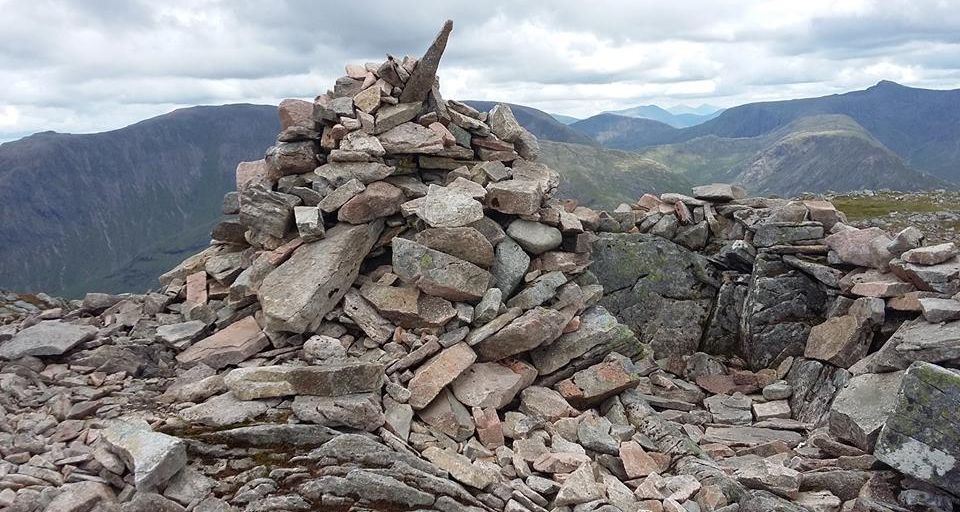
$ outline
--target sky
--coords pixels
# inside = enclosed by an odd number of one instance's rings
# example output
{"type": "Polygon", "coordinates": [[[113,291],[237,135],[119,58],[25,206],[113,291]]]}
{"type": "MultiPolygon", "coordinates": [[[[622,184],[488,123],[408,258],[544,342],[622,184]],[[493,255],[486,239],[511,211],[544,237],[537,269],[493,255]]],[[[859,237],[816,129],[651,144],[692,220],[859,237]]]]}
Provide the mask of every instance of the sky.
{"type": "Polygon", "coordinates": [[[419,56],[447,18],[455,24],[439,74],[445,98],[508,101],[577,117],[644,104],[733,106],[749,102],[825,95],[865,88],[885,78],[909,86],[942,89],[960,88],[960,10],[955,0],[653,0],[612,1],[552,0],[539,2],[486,0],[355,1],[241,0],[100,0],[94,1],[0,0],[0,142],[42,131],[85,133],[114,129],[185,106],[249,102],[275,104],[285,97],[311,98],[331,87],[346,63],[382,62],[386,54],[419,56]]]}

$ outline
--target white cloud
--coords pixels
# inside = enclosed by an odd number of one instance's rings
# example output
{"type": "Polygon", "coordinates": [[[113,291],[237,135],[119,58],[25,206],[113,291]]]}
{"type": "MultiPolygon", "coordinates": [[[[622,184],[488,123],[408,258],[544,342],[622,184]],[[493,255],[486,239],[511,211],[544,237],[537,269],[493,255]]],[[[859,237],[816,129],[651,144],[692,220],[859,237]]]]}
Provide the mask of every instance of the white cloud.
{"type": "Polygon", "coordinates": [[[345,63],[378,60],[385,54],[421,53],[446,17],[454,19],[456,26],[440,71],[446,97],[503,100],[578,116],[645,103],[733,105],[753,101],[826,94],[866,87],[882,79],[931,88],[960,88],[960,11],[944,0],[807,0],[799,3],[774,0],[602,0],[586,3],[578,0],[528,1],[423,0],[413,4],[386,1],[318,3],[308,0],[170,0],[164,1],[0,0],[0,141],[42,130],[85,132],[113,129],[180,106],[242,102],[276,102],[285,97],[310,97],[330,87],[345,63]]]}

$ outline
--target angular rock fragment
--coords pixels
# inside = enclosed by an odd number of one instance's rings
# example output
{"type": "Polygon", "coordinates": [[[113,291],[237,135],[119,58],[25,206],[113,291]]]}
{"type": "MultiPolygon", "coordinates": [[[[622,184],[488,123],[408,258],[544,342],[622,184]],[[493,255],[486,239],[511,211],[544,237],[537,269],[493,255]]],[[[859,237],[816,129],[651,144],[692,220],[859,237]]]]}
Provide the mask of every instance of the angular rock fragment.
{"type": "Polygon", "coordinates": [[[297,249],[290,258],[265,278],[259,289],[259,298],[269,328],[302,333],[329,312],[345,294],[358,274],[363,258],[370,250],[382,231],[383,223],[378,221],[368,224],[354,225],[342,224],[330,229],[322,240],[304,245],[297,249]]]}
{"type": "Polygon", "coordinates": [[[195,364],[202,363],[216,369],[241,362],[252,356],[269,345],[269,341],[253,317],[251,316],[238,321],[206,338],[192,345],[175,357],[181,364],[195,364]]]}
{"type": "Polygon", "coordinates": [[[433,250],[410,240],[397,238],[392,241],[394,271],[403,279],[418,286],[424,292],[455,301],[472,301],[479,300],[485,292],[490,282],[490,273],[473,264],[438,251],[433,250]]]}
{"type": "Polygon", "coordinates": [[[356,393],[378,391],[382,382],[383,365],[363,362],[345,362],[302,367],[296,366],[266,366],[234,369],[224,377],[224,383],[239,400],[249,400],[294,395],[339,396],[356,393]]]}
{"type": "Polygon", "coordinates": [[[476,359],[476,354],[467,343],[460,343],[442,351],[422,365],[408,384],[411,394],[409,403],[416,411],[424,408],[433,401],[444,387],[452,382],[466,370],[476,359]]]}
{"type": "Polygon", "coordinates": [[[46,320],[21,331],[0,346],[0,358],[11,360],[18,359],[25,356],[46,356],[61,355],[80,344],[94,338],[98,330],[92,326],[77,325],[53,320],[46,320]]]}
{"type": "Polygon", "coordinates": [[[103,438],[111,450],[118,455],[133,472],[137,489],[141,491],[149,491],[162,488],[167,481],[183,468],[187,461],[186,446],[183,441],[175,437],[152,431],[149,425],[140,419],[135,421],[116,421],[103,431],[103,438]]]}

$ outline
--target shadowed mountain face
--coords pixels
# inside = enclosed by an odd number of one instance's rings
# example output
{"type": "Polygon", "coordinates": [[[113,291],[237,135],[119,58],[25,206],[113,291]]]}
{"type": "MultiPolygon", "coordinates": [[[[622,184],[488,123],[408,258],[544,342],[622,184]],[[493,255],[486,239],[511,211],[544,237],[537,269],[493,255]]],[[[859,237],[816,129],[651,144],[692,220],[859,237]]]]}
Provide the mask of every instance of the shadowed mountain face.
{"type": "Polygon", "coordinates": [[[155,277],[207,243],[211,226],[218,219],[223,193],[234,186],[234,170],[239,161],[260,158],[279,128],[275,106],[230,105],[183,109],[115,131],[85,135],[42,133],[0,146],[0,276],[0,286],[10,289],[39,290],[58,295],[77,296],[88,290],[109,291],[139,291],[156,286],[155,277]]]}
{"type": "Polygon", "coordinates": [[[722,112],[718,109],[715,111],[701,114],[695,113],[680,113],[676,114],[660,107],[656,105],[643,105],[609,112],[607,113],[624,116],[647,119],[661,122],[675,128],[683,128],[698,125],[716,117],[722,112]]]}

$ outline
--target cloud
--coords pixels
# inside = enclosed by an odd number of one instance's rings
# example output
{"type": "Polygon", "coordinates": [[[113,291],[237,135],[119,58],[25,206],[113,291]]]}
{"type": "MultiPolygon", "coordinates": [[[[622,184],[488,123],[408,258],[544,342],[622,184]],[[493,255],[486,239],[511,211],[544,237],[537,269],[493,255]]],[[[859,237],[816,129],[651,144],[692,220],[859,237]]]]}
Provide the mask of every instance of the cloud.
{"type": "Polygon", "coordinates": [[[386,53],[419,55],[447,17],[455,20],[455,29],[439,74],[447,98],[500,100],[531,105],[548,111],[579,116],[641,104],[709,103],[726,106],[753,101],[828,94],[866,87],[884,78],[916,87],[960,88],[960,10],[946,0],[807,0],[798,3],[773,0],[706,0],[675,2],[656,0],[554,0],[548,3],[519,0],[318,2],[306,0],[170,0],[164,1],[0,0],[0,141],[43,130],[86,132],[113,129],[181,106],[243,102],[274,103],[285,97],[310,97],[329,88],[348,62],[381,61],[386,53]]]}

